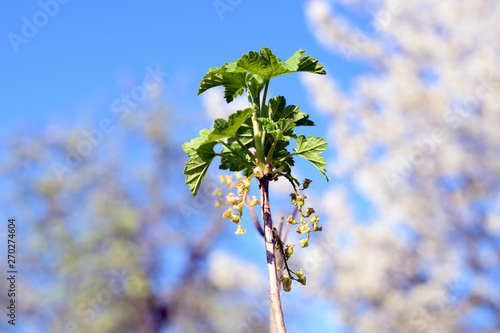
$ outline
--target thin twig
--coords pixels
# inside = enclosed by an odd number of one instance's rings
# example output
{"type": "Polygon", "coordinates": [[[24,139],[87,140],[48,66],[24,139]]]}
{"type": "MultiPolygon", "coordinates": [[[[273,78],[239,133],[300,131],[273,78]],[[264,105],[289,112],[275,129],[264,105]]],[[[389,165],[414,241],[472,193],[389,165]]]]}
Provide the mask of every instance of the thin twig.
{"type": "Polygon", "coordinates": [[[247,194],[246,199],[249,211],[255,225],[255,226],[261,235],[264,237],[264,231],[261,225],[254,208],[250,206],[250,202],[251,202],[249,194],[248,196],[247,194]]]}

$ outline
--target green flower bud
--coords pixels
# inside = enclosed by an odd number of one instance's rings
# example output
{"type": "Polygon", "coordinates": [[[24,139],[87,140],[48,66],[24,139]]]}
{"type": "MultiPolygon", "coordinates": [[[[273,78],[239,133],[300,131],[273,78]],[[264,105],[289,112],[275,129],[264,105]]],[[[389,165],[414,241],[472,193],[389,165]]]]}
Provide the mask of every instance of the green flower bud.
{"type": "Polygon", "coordinates": [[[313,181],[311,180],[306,178],[303,182],[303,188],[306,189],[310,186],[308,185],[313,181]]]}
{"type": "Polygon", "coordinates": [[[287,220],[286,222],[289,224],[295,225],[296,223],[297,225],[297,221],[292,217],[294,216],[290,215],[287,220]]]}
{"type": "Polygon", "coordinates": [[[307,208],[305,215],[305,217],[310,217],[314,212],[315,214],[315,210],[312,208],[307,208]]]}
{"type": "Polygon", "coordinates": [[[238,195],[243,195],[244,189],[243,187],[237,187],[237,191],[238,195]]]}
{"type": "Polygon", "coordinates": [[[313,215],[313,216],[310,222],[312,223],[320,221],[319,217],[317,215],[313,215]]]}
{"type": "Polygon", "coordinates": [[[244,180],[243,178],[243,183],[246,188],[249,189],[251,185],[250,179],[246,178],[244,180]]]}
{"type": "Polygon", "coordinates": [[[297,195],[298,205],[300,207],[302,207],[304,205],[304,201],[307,197],[304,195],[299,195],[298,197],[297,195]]]}
{"type": "Polygon", "coordinates": [[[296,275],[298,278],[298,282],[305,286],[306,284],[306,276],[305,276],[303,271],[301,268],[296,274],[296,275]]]}
{"type": "Polygon", "coordinates": [[[290,195],[291,197],[291,201],[292,205],[296,206],[297,204],[297,197],[295,193],[291,193],[290,195]]]}
{"type": "Polygon", "coordinates": [[[222,184],[226,184],[226,177],[221,175],[222,176],[219,176],[220,183],[222,184]]]}
{"type": "Polygon", "coordinates": [[[314,223],[313,224],[313,231],[322,231],[322,227],[318,227],[318,223],[316,222],[314,223]]]}
{"type": "Polygon", "coordinates": [[[289,256],[291,256],[293,253],[293,249],[295,245],[292,245],[288,244],[286,248],[285,253],[289,256]]]}
{"type": "Polygon", "coordinates": [[[241,221],[241,217],[240,215],[235,213],[231,213],[231,218],[230,216],[231,221],[235,223],[239,223],[241,221]]]}
{"type": "Polygon", "coordinates": [[[236,172],[234,173],[236,178],[238,181],[242,179],[242,175],[241,172],[236,172]]]}
{"type": "Polygon", "coordinates": [[[286,292],[292,291],[291,290],[291,288],[292,280],[288,274],[284,273],[285,274],[282,274],[281,278],[283,286],[283,290],[286,292]]]}
{"type": "Polygon", "coordinates": [[[299,241],[301,245],[302,248],[304,248],[308,246],[308,243],[309,239],[299,239],[299,241]]]}

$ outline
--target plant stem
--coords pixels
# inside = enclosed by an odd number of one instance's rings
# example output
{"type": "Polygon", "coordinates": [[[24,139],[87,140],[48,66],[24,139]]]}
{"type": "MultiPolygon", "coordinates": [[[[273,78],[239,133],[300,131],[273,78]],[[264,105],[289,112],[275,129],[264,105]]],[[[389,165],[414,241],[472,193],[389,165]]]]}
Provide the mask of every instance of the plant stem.
{"type": "Polygon", "coordinates": [[[255,107],[254,110],[252,117],[253,128],[256,152],[257,157],[260,163],[263,164],[265,163],[265,158],[261,141],[262,135],[262,131],[261,126],[258,122],[257,119],[258,115],[258,111],[255,107]]]}
{"type": "Polygon", "coordinates": [[[269,291],[271,306],[274,315],[274,319],[276,326],[276,333],[286,333],[286,330],[283,315],[279,290],[279,283],[277,274],[275,250],[275,241],[273,231],[271,212],[269,202],[269,177],[264,177],[259,180],[259,185],[261,201],[261,209],[264,225],[264,231],[269,277],[270,289],[269,291]]]}
{"type": "Polygon", "coordinates": [[[233,139],[235,139],[235,140],[245,151],[250,157],[253,161],[255,159],[255,155],[236,137],[238,136],[234,136],[233,139]]]}
{"type": "MultiPolygon", "coordinates": [[[[277,144],[280,139],[280,138],[276,138],[272,144],[272,145],[269,151],[266,159],[266,163],[271,164],[273,163],[273,161],[272,157],[274,153],[275,148],[277,144]]],[[[281,137],[281,135],[279,136],[281,137]]]]}
{"type": "MultiPolygon", "coordinates": [[[[263,110],[266,103],[268,89],[270,81],[269,79],[266,83],[264,91],[262,103],[261,110],[263,110]]],[[[261,116],[269,117],[269,110],[267,110],[267,114],[261,116]]]]}
{"type": "MultiPolygon", "coordinates": [[[[271,80],[267,80],[264,91],[263,95],[263,99],[261,104],[260,107],[261,112],[260,116],[263,117],[269,117],[269,110],[266,110],[266,111],[265,115],[264,113],[266,102],[268,89],[270,81],[271,80]]],[[[266,129],[264,127],[263,131],[264,133],[261,138],[261,143],[262,147],[265,147],[265,141],[267,133],[266,129]]]]}

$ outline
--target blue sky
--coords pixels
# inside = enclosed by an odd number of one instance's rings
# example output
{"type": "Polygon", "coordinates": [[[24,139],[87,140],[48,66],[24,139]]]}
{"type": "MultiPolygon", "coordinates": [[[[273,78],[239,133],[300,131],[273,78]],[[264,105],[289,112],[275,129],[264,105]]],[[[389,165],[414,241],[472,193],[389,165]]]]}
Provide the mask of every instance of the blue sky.
{"type": "MultiPolygon", "coordinates": [[[[146,72],[146,67],[158,65],[169,74],[164,92],[166,100],[175,106],[191,108],[201,105],[196,95],[197,87],[207,69],[238,58],[244,53],[266,46],[285,59],[299,49],[306,49],[309,55],[321,59],[336,59],[319,47],[307,28],[303,12],[303,5],[284,5],[280,2],[244,1],[219,14],[211,1],[200,2],[195,5],[191,2],[179,2],[149,1],[146,5],[137,1],[123,1],[119,5],[94,1],[69,1],[65,4],[47,0],[42,2],[30,1],[10,4],[9,10],[3,10],[0,17],[2,61],[0,65],[0,72],[8,84],[3,85],[0,109],[4,117],[4,125],[19,127],[30,125],[36,127],[52,122],[58,123],[77,122],[93,113],[108,112],[105,108],[107,100],[111,101],[121,95],[120,79],[126,77],[141,81],[146,72]],[[58,3],[58,9],[51,6],[54,16],[44,14],[42,3],[58,3]],[[29,29],[29,22],[35,26],[35,32],[29,29]],[[264,9],[257,8],[254,4],[263,5],[264,9]]],[[[297,76],[285,79],[279,78],[274,81],[273,92],[295,97],[293,103],[308,106],[297,76]]],[[[335,61],[327,63],[327,68],[341,81],[359,71],[357,64],[335,61]]]]}
{"type": "MultiPolygon", "coordinates": [[[[320,47],[309,30],[305,19],[303,2],[268,1],[224,1],[227,10],[217,11],[213,1],[123,1],[119,2],[43,0],[8,3],[0,13],[0,74],[4,81],[0,103],[2,118],[2,132],[4,136],[19,130],[42,130],[52,123],[61,127],[77,127],[109,115],[112,103],[146,75],[148,66],[159,66],[168,74],[162,93],[165,102],[177,109],[192,115],[203,110],[201,98],[196,95],[199,82],[208,69],[239,58],[242,54],[265,46],[271,48],[279,58],[286,59],[299,49],[307,50],[307,54],[322,61],[328,71],[346,90],[354,77],[367,69],[358,63],[350,63],[320,47]]],[[[273,93],[287,96],[288,103],[300,105],[318,124],[317,130],[324,135],[326,130],[322,116],[314,111],[308,101],[298,76],[291,75],[274,79],[270,89],[273,93]]],[[[196,134],[200,128],[190,128],[180,135],[179,142],[187,141],[196,134]]],[[[210,121],[206,119],[206,126],[210,126],[210,121]]]]}

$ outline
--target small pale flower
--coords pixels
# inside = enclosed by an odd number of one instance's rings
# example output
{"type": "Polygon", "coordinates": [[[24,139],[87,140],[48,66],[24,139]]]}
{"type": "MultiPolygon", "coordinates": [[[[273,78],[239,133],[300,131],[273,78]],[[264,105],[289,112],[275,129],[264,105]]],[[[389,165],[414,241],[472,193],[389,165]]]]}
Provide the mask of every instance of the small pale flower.
{"type": "Polygon", "coordinates": [[[253,195],[252,200],[250,203],[250,207],[254,207],[256,205],[260,205],[260,201],[254,196],[253,195]]]}
{"type": "Polygon", "coordinates": [[[229,203],[234,205],[235,204],[239,202],[240,198],[236,196],[235,195],[233,192],[230,192],[226,197],[226,199],[229,203]]]}
{"type": "Polygon", "coordinates": [[[243,205],[244,207],[244,203],[242,200],[239,204],[235,205],[233,205],[233,208],[237,210],[241,213],[242,213],[243,205]]]}
{"type": "Polygon", "coordinates": [[[308,224],[300,224],[297,229],[296,232],[300,234],[307,233],[310,231],[308,224]]]}
{"type": "Polygon", "coordinates": [[[230,208],[228,209],[223,213],[222,217],[225,218],[229,218],[231,217],[232,209],[230,208]]]}
{"type": "Polygon", "coordinates": [[[316,215],[314,214],[312,217],[311,221],[310,222],[312,223],[320,221],[320,218],[316,215]]]}
{"type": "Polygon", "coordinates": [[[237,230],[235,232],[236,235],[242,235],[246,233],[246,230],[243,229],[241,225],[242,224],[238,225],[237,230]]]}

